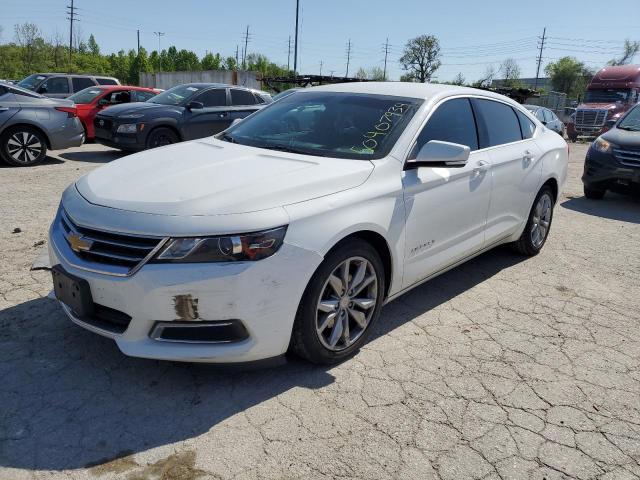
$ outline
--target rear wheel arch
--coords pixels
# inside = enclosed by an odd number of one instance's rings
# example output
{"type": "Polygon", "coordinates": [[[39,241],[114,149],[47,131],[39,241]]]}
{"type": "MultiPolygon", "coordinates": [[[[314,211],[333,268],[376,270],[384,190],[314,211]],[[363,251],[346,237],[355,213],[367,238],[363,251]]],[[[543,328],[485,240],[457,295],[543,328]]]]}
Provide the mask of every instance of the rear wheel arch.
{"type": "Polygon", "coordinates": [[[35,124],[24,122],[20,122],[13,124],[9,125],[0,132],[0,136],[3,136],[7,131],[16,129],[22,127],[26,127],[37,131],[44,137],[46,144],[48,150],[52,149],[50,140],[48,136],[44,130],[35,124]]]}

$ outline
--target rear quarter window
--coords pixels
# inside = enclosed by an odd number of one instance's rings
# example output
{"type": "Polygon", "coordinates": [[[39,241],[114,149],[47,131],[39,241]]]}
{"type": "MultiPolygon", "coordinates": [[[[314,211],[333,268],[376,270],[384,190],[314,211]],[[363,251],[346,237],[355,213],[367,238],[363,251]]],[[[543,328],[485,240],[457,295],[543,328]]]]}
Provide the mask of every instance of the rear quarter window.
{"type": "Polygon", "coordinates": [[[74,92],[78,92],[85,89],[96,85],[95,84],[90,78],[84,77],[73,77],[72,80],[73,90],[74,92]]]}
{"type": "Polygon", "coordinates": [[[535,132],[536,128],[535,123],[530,120],[525,114],[517,110],[516,111],[519,121],[523,139],[527,139],[532,138],[535,132]]]}
{"type": "Polygon", "coordinates": [[[491,147],[514,142],[522,140],[522,135],[518,118],[514,110],[511,106],[497,101],[485,99],[474,99],[473,104],[479,124],[480,147],[483,148],[491,147]]]}
{"type": "Polygon", "coordinates": [[[256,99],[252,92],[244,90],[236,89],[231,89],[231,102],[233,106],[237,106],[254,105],[256,104],[256,99]]]}
{"type": "Polygon", "coordinates": [[[96,80],[99,85],[118,85],[118,82],[114,79],[108,78],[96,77],[96,80]]]}

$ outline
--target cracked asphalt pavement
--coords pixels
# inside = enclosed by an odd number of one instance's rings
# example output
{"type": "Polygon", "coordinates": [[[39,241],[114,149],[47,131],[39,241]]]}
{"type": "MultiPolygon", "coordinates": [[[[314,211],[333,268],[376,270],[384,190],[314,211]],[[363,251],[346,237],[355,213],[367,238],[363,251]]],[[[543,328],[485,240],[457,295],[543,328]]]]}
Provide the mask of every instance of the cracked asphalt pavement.
{"type": "Polygon", "coordinates": [[[322,368],[294,360],[281,367],[266,370],[225,372],[209,366],[139,360],[122,355],[114,343],[73,325],[46,295],[52,286],[48,271],[29,271],[40,250],[63,189],[77,177],[120,155],[95,144],[53,154],[45,165],[23,169],[0,167],[0,479],[8,479],[282,479],[635,479],[640,477],[640,199],[608,194],[602,202],[583,198],[580,179],[586,146],[571,144],[570,180],[556,210],[549,240],[540,256],[525,260],[504,247],[496,249],[416,289],[385,307],[370,343],[353,358],[334,368],[322,368]]]}

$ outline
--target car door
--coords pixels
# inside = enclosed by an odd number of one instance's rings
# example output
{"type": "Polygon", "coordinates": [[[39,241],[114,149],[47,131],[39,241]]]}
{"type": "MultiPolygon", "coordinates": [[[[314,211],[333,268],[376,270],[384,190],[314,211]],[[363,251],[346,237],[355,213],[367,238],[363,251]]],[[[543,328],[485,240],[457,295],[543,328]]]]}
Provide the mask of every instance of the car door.
{"type": "Polygon", "coordinates": [[[408,287],[469,256],[482,249],[484,245],[486,220],[491,196],[491,175],[488,154],[478,149],[478,138],[474,116],[469,99],[464,97],[444,101],[437,107],[419,134],[407,160],[413,159],[421,147],[431,140],[440,140],[469,146],[472,152],[466,165],[459,167],[423,167],[403,171],[403,182],[406,222],[405,265],[403,286],[408,287]]]}
{"type": "Polygon", "coordinates": [[[231,121],[229,118],[227,93],[227,88],[212,88],[201,93],[191,99],[191,102],[200,102],[203,108],[185,108],[183,127],[183,135],[186,140],[207,137],[220,132],[228,127],[231,121]]]}
{"type": "Polygon", "coordinates": [[[535,124],[520,110],[498,100],[474,98],[472,102],[478,123],[480,146],[488,153],[491,164],[492,180],[492,195],[487,219],[486,238],[487,246],[496,243],[515,233],[527,218],[541,178],[541,150],[533,139],[535,132],[535,124]]]}
{"type": "Polygon", "coordinates": [[[9,89],[5,87],[0,85],[0,128],[12,117],[21,109],[20,105],[14,95],[9,89]]]}
{"type": "Polygon", "coordinates": [[[63,76],[53,76],[49,78],[38,87],[38,93],[53,98],[67,98],[71,93],[69,77],[63,76]]]}
{"type": "Polygon", "coordinates": [[[230,88],[230,95],[230,123],[237,119],[242,119],[259,109],[258,100],[252,91],[236,88],[230,88]]]}

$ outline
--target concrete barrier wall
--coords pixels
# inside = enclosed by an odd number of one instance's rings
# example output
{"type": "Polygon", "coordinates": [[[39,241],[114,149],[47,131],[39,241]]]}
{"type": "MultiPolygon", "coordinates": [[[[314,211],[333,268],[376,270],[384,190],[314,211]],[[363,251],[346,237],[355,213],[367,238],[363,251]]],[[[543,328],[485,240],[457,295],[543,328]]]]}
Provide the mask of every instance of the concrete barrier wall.
{"type": "Polygon", "coordinates": [[[220,83],[245,86],[250,88],[261,89],[262,87],[261,82],[257,79],[258,75],[256,72],[242,71],[215,70],[209,71],[191,71],[169,72],[147,73],[141,73],[140,80],[140,85],[148,87],[160,88],[165,90],[181,84],[201,82],[206,83],[220,83]]]}

